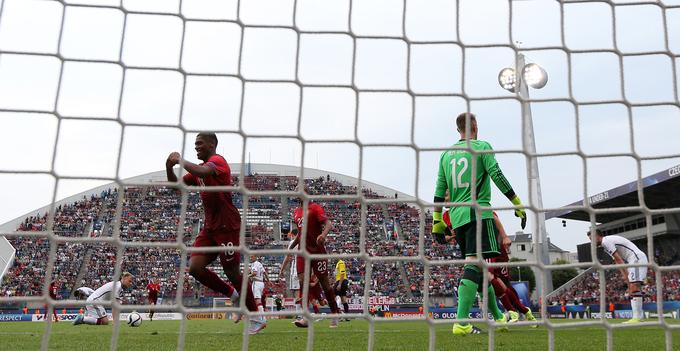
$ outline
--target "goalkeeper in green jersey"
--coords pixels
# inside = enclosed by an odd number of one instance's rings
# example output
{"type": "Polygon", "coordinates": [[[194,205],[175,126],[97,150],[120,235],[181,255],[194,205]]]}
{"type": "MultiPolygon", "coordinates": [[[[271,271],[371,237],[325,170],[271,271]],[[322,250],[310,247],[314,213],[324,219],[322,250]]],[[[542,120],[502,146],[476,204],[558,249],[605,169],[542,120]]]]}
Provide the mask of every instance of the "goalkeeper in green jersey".
{"type": "MultiPolygon", "coordinates": [[[[481,256],[486,259],[500,255],[496,229],[492,210],[485,210],[484,207],[490,207],[491,192],[490,178],[501,191],[516,206],[521,206],[521,202],[500,169],[493,153],[483,152],[493,150],[488,142],[477,140],[478,131],[475,115],[470,113],[461,113],[456,120],[457,129],[460,134],[460,140],[449,149],[441,154],[434,198],[435,203],[444,202],[447,188],[449,192],[451,202],[468,203],[472,206],[452,206],[449,211],[451,224],[461,251],[469,263],[464,265],[464,272],[458,286],[458,300],[457,319],[466,319],[479,291],[482,292],[483,273],[477,262],[479,254],[477,250],[477,216],[481,216],[481,256]],[[482,209],[472,207],[475,203],[482,209]]],[[[436,206],[434,210],[432,232],[434,238],[438,243],[447,244],[445,233],[447,227],[442,220],[442,206],[436,206]]],[[[508,320],[498,307],[493,287],[489,284],[487,300],[489,310],[497,322],[504,323],[508,320]]],[[[452,332],[457,335],[476,334],[482,331],[468,323],[455,323],[452,332]]],[[[515,215],[521,219],[521,225],[524,230],[526,223],[526,212],[522,209],[515,209],[515,215]]]]}

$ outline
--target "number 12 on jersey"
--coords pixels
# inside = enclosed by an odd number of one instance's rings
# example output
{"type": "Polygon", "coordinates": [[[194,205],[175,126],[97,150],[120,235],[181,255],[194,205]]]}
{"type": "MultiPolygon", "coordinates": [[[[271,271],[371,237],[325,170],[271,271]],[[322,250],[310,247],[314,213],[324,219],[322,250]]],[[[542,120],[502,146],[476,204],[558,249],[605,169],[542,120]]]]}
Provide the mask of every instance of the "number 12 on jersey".
{"type": "Polygon", "coordinates": [[[454,158],[450,161],[451,165],[452,174],[451,179],[452,177],[452,188],[469,188],[469,182],[463,182],[463,176],[468,169],[468,159],[464,157],[459,158],[454,158]],[[459,172],[456,168],[460,168],[459,172]]]}

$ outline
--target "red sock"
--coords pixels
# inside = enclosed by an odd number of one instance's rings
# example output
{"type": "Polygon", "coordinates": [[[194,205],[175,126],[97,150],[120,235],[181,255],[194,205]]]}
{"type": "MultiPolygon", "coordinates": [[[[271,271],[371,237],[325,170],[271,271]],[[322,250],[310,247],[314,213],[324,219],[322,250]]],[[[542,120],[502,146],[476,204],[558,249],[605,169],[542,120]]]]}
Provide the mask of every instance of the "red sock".
{"type": "MultiPolygon", "coordinates": [[[[248,283],[246,299],[245,302],[247,307],[249,311],[253,311],[251,312],[257,311],[257,306],[252,290],[252,285],[248,283]]],[[[233,284],[235,289],[240,293],[241,291],[242,281],[240,277],[234,280],[236,280],[237,281],[232,281],[233,284]]]]}
{"type": "Polygon", "coordinates": [[[506,292],[503,296],[499,297],[503,306],[506,310],[511,311],[517,312],[516,308],[513,305],[508,293],[506,292]]]}
{"type": "Polygon", "coordinates": [[[328,301],[328,304],[332,313],[336,313],[336,314],[340,312],[336,301],[336,297],[335,292],[332,286],[327,290],[324,290],[324,293],[328,301]]]}
{"type": "Polygon", "coordinates": [[[215,291],[229,297],[233,294],[234,287],[229,284],[220,278],[217,274],[210,270],[205,268],[198,274],[194,275],[194,278],[198,280],[202,284],[215,291]]]}
{"type": "Polygon", "coordinates": [[[55,322],[58,322],[59,321],[58,316],[56,310],[53,310],[53,311],[55,322]]]}
{"type": "Polygon", "coordinates": [[[509,296],[513,306],[520,312],[522,313],[526,313],[530,310],[522,303],[513,287],[510,285],[507,290],[507,291],[506,295],[509,296]]]}
{"type": "Polygon", "coordinates": [[[318,314],[320,313],[319,309],[317,305],[313,305],[313,309],[314,313],[318,314]]]}

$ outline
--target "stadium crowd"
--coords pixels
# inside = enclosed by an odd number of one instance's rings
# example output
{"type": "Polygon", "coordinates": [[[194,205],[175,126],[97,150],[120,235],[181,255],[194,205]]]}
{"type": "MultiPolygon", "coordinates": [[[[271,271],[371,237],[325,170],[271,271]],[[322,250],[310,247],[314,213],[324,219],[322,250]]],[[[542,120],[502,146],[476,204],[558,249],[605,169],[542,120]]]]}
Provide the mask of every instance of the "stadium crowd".
{"type": "MultiPolygon", "coordinates": [[[[120,219],[115,217],[120,191],[112,188],[56,208],[53,227],[55,234],[72,237],[109,237],[117,235],[124,241],[175,242],[181,229],[183,243],[190,244],[199,232],[203,216],[198,193],[189,193],[182,229],[178,227],[182,210],[180,192],[173,188],[146,186],[124,188],[120,219]]],[[[405,203],[367,203],[365,226],[361,227],[361,202],[351,199],[319,201],[335,226],[326,241],[328,252],[336,254],[361,252],[360,230],[366,231],[365,250],[370,256],[414,257],[419,254],[420,209],[405,203]]],[[[163,300],[173,300],[179,291],[186,298],[212,297],[219,295],[195,283],[181,266],[181,252],[177,249],[150,246],[128,247],[123,250],[123,269],[137,276],[136,288],[124,294],[128,304],[145,303],[146,284],[153,276],[160,279],[163,300]],[[184,284],[178,288],[180,274],[184,274],[184,284]]],[[[80,286],[99,287],[113,277],[118,248],[110,243],[62,243],[58,244],[52,279],[57,279],[61,299],[71,297],[74,290],[80,286]]],[[[300,204],[295,197],[254,195],[248,197],[247,216],[243,216],[246,229],[246,241],[250,249],[284,248],[288,243],[285,235],[278,237],[278,228],[290,226],[290,212],[300,204]]],[[[17,250],[16,259],[0,288],[1,295],[35,296],[42,293],[50,246],[48,236],[34,237],[14,237],[10,240],[17,250]]],[[[401,301],[420,301],[424,286],[424,265],[419,262],[373,261],[369,295],[394,297],[401,301]]],[[[431,268],[427,287],[431,296],[450,296],[455,293],[455,285],[461,274],[461,266],[437,265],[436,261],[458,258],[460,254],[456,247],[435,244],[426,235],[423,250],[427,259],[435,261],[431,268]]],[[[246,188],[253,191],[296,190],[299,184],[297,176],[253,175],[234,179],[236,184],[243,181],[246,188]]],[[[551,301],[595,302],[599,297],[599,283],[595,274],[587,276],[551,301]]],[[[347,185],[328,176],[303,180],[307,193],[317,195],[349,195],[358,193],[356,185],[347,185]]],[[[346,260],[350,282],[350,295],[364,296],[366,261],[354,258],[346,260]]],[[[277,279],[283,256],[271,256],[262,259],[272,283],[268,288],[270,294],[284,294],[285,282],[277,279]]],[[[679,300],[680,272],[664,275],[664,299],[679,300]]],[[[47,231],[47,213],[25,218],[17,231],[47,231]]],[[[607,295],[626,301],[625,284],[607,284],[607,295]]],[[[366,199],[383,199],[373,189],[361,189],[366,199]]],[[[655,284],[645,286],[647,299],[656,298],[655,284]]],[[[244,207],[243,196],[234,192],[234,203],[241,211],[244,207]]],[[[430,213],[425,213],[425,233],[429,233],[430,213]]],[[[211,267],[221,275],[217,262],[211,267]]],[[[336,259],[329,262],[333,267],[336,259]]]]}

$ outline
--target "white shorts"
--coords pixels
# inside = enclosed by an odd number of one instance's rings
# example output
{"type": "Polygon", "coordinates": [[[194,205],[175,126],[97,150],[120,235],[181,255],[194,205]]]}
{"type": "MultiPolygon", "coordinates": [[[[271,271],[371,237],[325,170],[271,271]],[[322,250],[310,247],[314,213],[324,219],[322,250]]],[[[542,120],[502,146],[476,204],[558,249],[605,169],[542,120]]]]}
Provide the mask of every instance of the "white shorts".
{"type": "Polygon", "coordinates": [[[290,276],[289,285],[289,289],[292,290],[299,290],[300,288],[300,283],[297,274],[291,274],[290,276]]]}
{"type": "Polygon", "coordinates": [[[256,281],[255,280],[252,284],[253,296],[257,299],[262,298],[262,294],[265,285],[264,282],[256,281]]]}
{"type": "MultiPolygon", "coordinates": [[[[644,266],[639,267],[627,267],[628,275],[628,282],[645,282],[647,275],[647,271],[648,267],[644,266]]],[[[642,258],[637,261],[632,263],[640,263],[644,264],[648,263],[646,258],[642,258]]]]}
{"type": "Polygon", "coordinates": [[[92,317],[99,319],[100,318],[107,317],[107,315],[106,311],[104,307],[100,305],[87,305],[86,307],[85,316],[92,317]]]}

